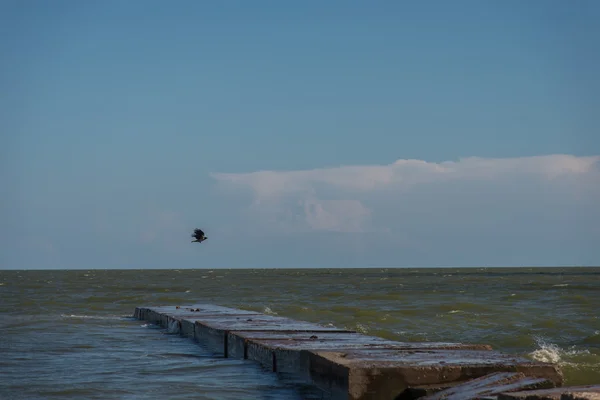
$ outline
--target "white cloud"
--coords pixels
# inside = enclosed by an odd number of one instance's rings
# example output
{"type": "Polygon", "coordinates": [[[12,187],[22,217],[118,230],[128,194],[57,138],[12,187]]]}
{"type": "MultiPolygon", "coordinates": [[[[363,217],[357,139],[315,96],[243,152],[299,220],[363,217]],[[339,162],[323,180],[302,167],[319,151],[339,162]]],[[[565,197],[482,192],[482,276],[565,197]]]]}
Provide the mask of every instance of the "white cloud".
{"type": "Polygon", "coordinates": [[[220,181],[252,188],[258,198],[278,196],[288,193],[311,191],[315,184],[325,184],[343,189],[367,191],[392,185],[404,185],[441,180],[477,178],[489,178],[512,174],[529,174],[545,178],[553,178],[564,175],[585,173],[596,168],[600,156],[578,157],[570,155],[550,155],[530,157],[495,159],[473,157],[439,163],[428,162],[420,160],[398,160],[391,164],[378,166],[346,166],[297,171],[260,171],[248,173],[219,173],[211,175],[220,181]]]}
{"type": "Polygon", "coordinates": [[[346,166],[295,171],[261,171],[246,173],[219,173],[211,175],[221,184],[233,188],[250,189],[254,200],[247,211],[262,222],[264,227],[282,231],[295,231],[304,230],[350,232],[397,229],[402,226],[402,221],[420,215],[423,222],[432,223],[434,218],[445,219],[444,210],[460,210],[464,218],[507,212],[508,207],[521,214],[524,208],[552,203],[555,210],[566,195],[570,201],[582,201],[593,205],[600,185],[600,156],[582,157],[567,155],[549,155],[531,157],[494,159],[474,157],[437,163],[420,160],[399,160],[387,165],[346,166]]]}
{"type": "Polygon", "coordinates": [[[310,228],[317,230],[324,230],[344,232],[359,232],[363,230],[366,222],[372,212],[359,201],[355,200],[326,200],[308,199],[299,201],[302,206],[303,204],[304,214],[306,221],[310,228]]]}

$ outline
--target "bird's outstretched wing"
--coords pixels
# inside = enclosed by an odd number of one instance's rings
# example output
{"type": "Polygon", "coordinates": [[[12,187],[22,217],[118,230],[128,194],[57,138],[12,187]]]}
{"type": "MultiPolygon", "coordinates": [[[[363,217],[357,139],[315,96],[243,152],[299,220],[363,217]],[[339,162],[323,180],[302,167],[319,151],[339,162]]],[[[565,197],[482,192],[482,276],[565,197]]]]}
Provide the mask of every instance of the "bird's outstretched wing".
{"type": "Polygon", "coordinates": [[[194,233],[191,236],[199,239],[205,236],[204,232],[200,229],[196,229],[198,228],[194,229],[194,233]]]}

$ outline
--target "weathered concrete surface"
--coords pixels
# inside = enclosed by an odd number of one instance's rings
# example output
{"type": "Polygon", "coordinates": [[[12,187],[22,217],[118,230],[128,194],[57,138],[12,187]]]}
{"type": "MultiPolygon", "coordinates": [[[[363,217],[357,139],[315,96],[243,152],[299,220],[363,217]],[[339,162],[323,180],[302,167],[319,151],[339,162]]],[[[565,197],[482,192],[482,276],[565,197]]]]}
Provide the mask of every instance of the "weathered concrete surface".
{"type": "Polygon", "coordinates": [[[293,320],[288,318],[266,315],[252,315],[243,317],[233,316],[225,316],[217,317],[213,316],[199,317],[195,323],[195,336],[196,340],[205,342],[210,346],[216,349],[222,349],[224,356],[229,358],[229,347],[228,342],[229,336],[229,332],[236,331],[261,331],[310,332],[316,333],[327,332],[347,333],[352,331],[343,330],[333,327],[326,327],[307,322],[293,320]]]}
{"type": "MultiPolygon", "coordinates": [[[[354,331],[343,330],[325,331],[306,331],[276,330],[272,331],[254,330],[249,331],[233,331],[229,332],[227,341],[228,345],[228,353],[230,357],[241,358],[248,358],[255,361],[260,361],[257,359],[248,357],[248,347],[254,344],[263,343],[268,347],[277,347],[281,345],[291,349],[296,342],[301,348],[303,343],[307,344],[310,347],[315,340],[325,341],[325,340],[351,344],[360,343],[368,343],[363,341],[367,339],[371,340],[375,343],[395,343],[388,340],[369,336],[362,335],[354,331]]],[[[270,362],[264,366],[271,368],[270,362]]]]}
{"type": "Polygon", "coordinates": [[[600,385],[586,385],[585,386],[559,387],[551,389],[546,389],[514,392],[510,393],[500,393],[497,400],[600,400],[600,385]]]}
{"type": "Polygon", "coordinates": [[[228,352],[230,357],[246,358],[260,363],[266,368],[286,376],[294,376],[301,381],[310,381],[309,366],[309,358],[305,350],[310,351],[340,351],[352,349],[390,349],[405,350],[428,349],[452,349],[491,350],[491,346],[477,344],[473,345],[447,342],[398,342],[352,332],[315,332],[317,331],[287,333],[247,331],[231,331],[228,336],[228,352]]]}
{"type": "Polygon", "coordinates": [[[206,304],[197,304],[197,305],[182,307],[178,306],[146,307],[137,307],[134,314],[134,318],[142,319],[162,326],[168,329],[169,323],[169,319],[184,320],[182,319],[194,320],[202,316],[245,315],[261,315],[260,313],[206,304]]]}
{"type": "Polygon", "coordinates": [[[527,376],[545,378],[549,380],[555,385],[561,385],[563,380],[560,370],[552,364],[535,362],[522,358],[491,351],[471,350],[404,350],[372,349],[338,352],[308,352],[311,380],[323,389],[334,394],[335,398],[355,400],[380,399],[391,399],[409,387],[456,382],[480,377],[495,372],[522,372],[527,376]]]}
{"type": "Polygon", "coordinates": [[[446,383],[416,386],[407,388],[394,398],[394,400],[414,400],[418,399],[420,400],[425,397],[433,395],[441,391],[446,390],[461,384],[465,382],[452,382],[450,383],[446,383]]]}
{"type": "Polygon", "coordinates": [[[157,324],[165,328],[171,333],[179,333],[186,337],[195,338],[195,322],[204,317],[221,317],[226,316],[240,318],[262,314],[256,312],[236,309],[208,304],[195,304],[197,305],[185,306],[139,307],[135,309],[134,317],[157,324]]]}
{"type": "Polygon", "coordinates": [[[251,359],[287,378],[316,385],[334,399],[364,400],[371,399],[393,399],[409,387],[423,387],[427,385],[443,388],[491,373],[500,371],[521,372],[526,376],[545,378],[554,384],[562,384],[562,376],[556,366],[544,363],[538,363],[492,351],[488,345],[474,345],[455,343],[404,343],[363,335],[355,332],[287,318],[208,304],[198,304],[190,306],[136,307],[134,317],[164,326],[170,332],[194,338],[222,356],[251,359]]]}
{"type": "Polygon", "coordinates": [[[521,372],[498,372],[474,379],[428,396],[422,397],[421,400],[472,400],[486,398],[492,396],[496,396],[500,393],[547,388],[552,388],[556,385],[550,380],[543,378],[528,377],[521,372]]]}
{"type": "Polygon", "coordinates": [[[229,315],[227,314],[244,315],[250,314],[257,315],[263,315],[253,311],[242,310],[209,304],[194,304],[196,305],[178,306],[168,306],[146,307],[136,307],[134,317],[140,319],[149,320],[152,316],[161,315],[179,316],[184,315],[229,315]]]}

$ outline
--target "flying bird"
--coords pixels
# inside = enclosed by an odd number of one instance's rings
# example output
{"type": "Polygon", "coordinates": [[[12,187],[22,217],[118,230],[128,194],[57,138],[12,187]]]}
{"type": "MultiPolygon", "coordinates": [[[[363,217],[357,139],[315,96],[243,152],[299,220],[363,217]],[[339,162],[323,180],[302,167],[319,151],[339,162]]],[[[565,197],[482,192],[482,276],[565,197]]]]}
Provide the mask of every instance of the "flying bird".
{"type": "Polygon", "coordinates": [[[197,242],[201,243],[203,241],[207,239],[207,238],[202,230],[196,228],[191,236],[196,239],[191,242],[197,242]]]}

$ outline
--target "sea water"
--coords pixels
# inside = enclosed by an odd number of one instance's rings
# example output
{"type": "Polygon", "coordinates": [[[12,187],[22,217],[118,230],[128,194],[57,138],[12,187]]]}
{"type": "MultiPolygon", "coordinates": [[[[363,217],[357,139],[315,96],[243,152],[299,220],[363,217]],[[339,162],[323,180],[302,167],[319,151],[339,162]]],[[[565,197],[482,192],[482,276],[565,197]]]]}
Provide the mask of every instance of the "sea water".
{"type": "Polygon", "coordinates": [[[131,317],[136,306],[175,305],[210,303],[299,319],[401,341],[447,341],[491,344],[495,350],[523,356],[533,360],[554,362],[560,365],[568,385],[600,383],[600,268],[582,268],[336,269],[92,270],[0,271],[0,398],[5,399],[154,399],[295,399],[306,398],[299,388],[286,384],[251,361],[226,359],[193,342],[131,317]]]}

